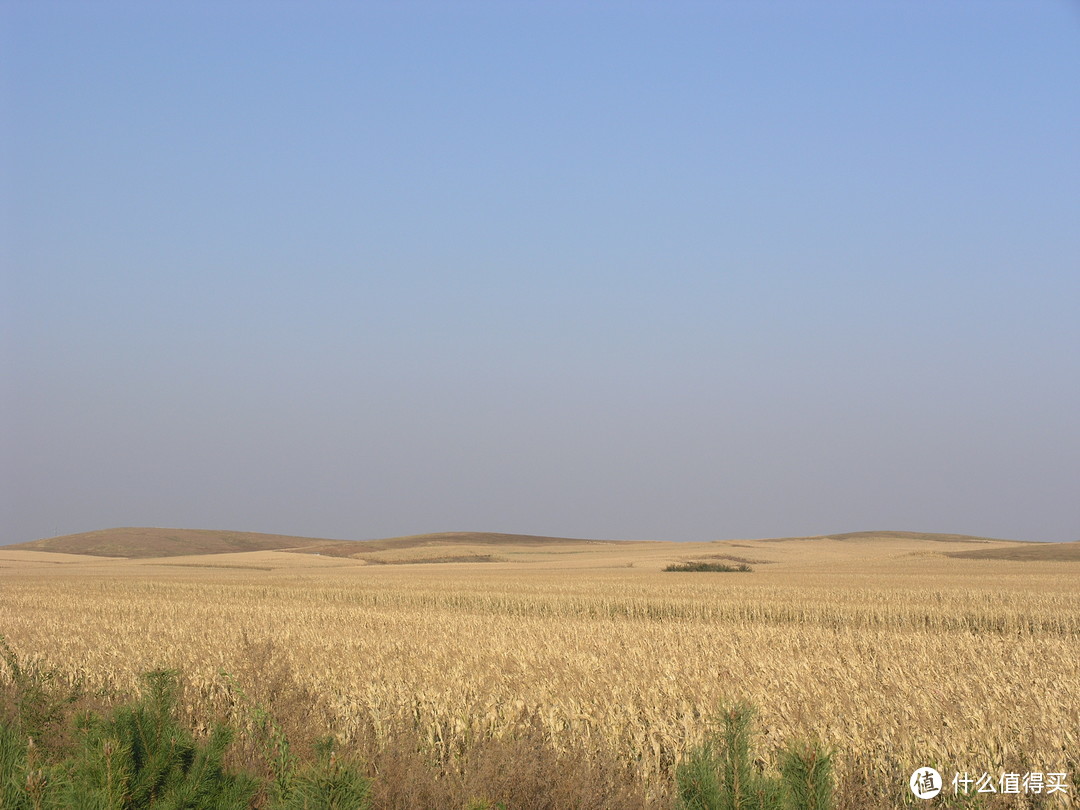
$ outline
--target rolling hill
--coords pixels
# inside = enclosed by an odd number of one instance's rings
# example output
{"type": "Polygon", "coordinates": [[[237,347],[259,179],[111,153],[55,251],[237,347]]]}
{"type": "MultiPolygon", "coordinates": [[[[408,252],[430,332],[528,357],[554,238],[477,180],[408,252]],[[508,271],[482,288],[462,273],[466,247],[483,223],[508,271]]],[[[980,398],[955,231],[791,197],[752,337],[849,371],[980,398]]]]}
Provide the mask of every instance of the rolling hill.
{"type": "Polygon", "coordinates": [[[1022,541],[957,534],[898,531],[863,531],[826,535],[822,536],[822,539],[845,541],[886,540],[922,540],[934,542],[972,543],[1016,543],[1029,541],[1022,541]]]}
{"type": "Polygon", "coordinates": [[[122,527],[47,538],[4,547],[11,550],[43,551],[106,557],[135,558],[149,558],[289,549],[324,543],[347,542],[322,539],[248,532],[138,527],[122,527]]]}
{"type": "Polygon", "coordinates": [[[946,556],[961,559],[1028,561],[1080,561],[1080,541],[1057,543],[1014,543],[1001,547],[947,552],[946,556]]]}
{"type": "Polygon", "coordinates": [[[362,558],[377,553],[432,547],[436,548],[513,546],[518,547],[593,544],[615,544],[629,541],[608,541],[479,532],[448,532],[398,537],[366,541],[343,540],[220,530],[206,530],[136,527],[123,527],[48,538],[2,547],[7,550],[36,551],[134,559],[261,551],[284,551],[340,557],[362,558]]]}
{"type": "Polygon", "coordinates": [[[889,554],[902,549],[939,547],[932,552],[938,556],[1009,561],[1080,561],[1080,543],[1038,543],[961,535],[894,531],[872,531],[816,536],[685,544],[650,541],[600,540],[486,532],[445,532],[359,541],[219,530],[124,527],[55,537],[2,547],[4,551],[40,552],[133,560],[261,552],[283,552],[375,564],[474,562],[524,562],[542,559],[620,555],[670,557],[673,553],[718,556],[745,546],[764,551],[781,543],[821,555],[889,554]],[[820,543],[832,543],[833,553],[820,543]]]}
{"type": "Polygon", "coordinates": [[[419,535],[412,535],[364,541],[330,541],[312,544],[302,548],[290,549],[303,553],[316,553],[334,556],[360,557],[385,552],[428,548],[483,547],[535,547],[566,546],[586,544],[624,544],[634,541],[594,540],[544,536],[483,532],[441,532],[419,535]]]}

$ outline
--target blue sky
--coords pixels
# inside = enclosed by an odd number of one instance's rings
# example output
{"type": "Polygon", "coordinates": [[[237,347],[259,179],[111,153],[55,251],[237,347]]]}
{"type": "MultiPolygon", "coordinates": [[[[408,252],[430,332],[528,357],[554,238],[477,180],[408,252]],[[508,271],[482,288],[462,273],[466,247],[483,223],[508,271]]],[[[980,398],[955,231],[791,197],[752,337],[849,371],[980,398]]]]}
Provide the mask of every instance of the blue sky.
{"type": "Polygon", "coordinates": [[[892,528],[1046,540],[1080,539],[1080,5],[1070,2],[775,2],[0,3],[0,237],[2,342],[0,543],[122,525],[224,528],[359,539],[439,530],[483,530],[593,537],[698,540],[892,528]]]}

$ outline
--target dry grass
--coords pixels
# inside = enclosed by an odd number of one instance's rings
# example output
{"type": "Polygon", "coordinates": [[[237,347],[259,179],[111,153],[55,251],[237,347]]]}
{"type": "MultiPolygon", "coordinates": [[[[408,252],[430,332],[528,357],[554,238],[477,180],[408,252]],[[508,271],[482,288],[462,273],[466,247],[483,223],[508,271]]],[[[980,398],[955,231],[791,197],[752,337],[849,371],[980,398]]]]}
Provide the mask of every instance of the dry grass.
{"type": "MultiPolygon", "coordinates": [[[[159,666],[177,667],[189,678],[188,709],[243,718],[244,707],[220,672],[264,690],[251,698],[286,707],[295,727],[328,727],[390,773],[409,757],[385,758],[387,750],[442,764],[444,799],[495,784],[496,774],[477,782],[484,746],[547,752],[531,763],[537,783],[575,764],[611,788],[591,806],[618,806],[640,781],[639,803],[666,806],[675,762],[708,733],[711,713],[721,700],[749,700],[759,706],[765,757],[790,738],[816,736],[836,749],[843,801],[850,807],[895,807],[915,766],[936,764],[941,771],[1068,770],[1075,786],[1080,759],[1080,593],[1072,564],[1044,561],[964,560],[941,556],[942,543],[917,536],[691,544],[537,544],[498,548],[512,563],[390,566],[270,551],[229,555],[226,568],[185,568],[142,560],[26,561],[27,552],[0,551],[0,630],[22,656],[35,656],[102,691],[133,690],[139,672],[159,666]],[[663,566],[688,555],[722,554],[738,549],[740,556],[773,563],[739,577],[673,577],[660,573],[663,566]]],[[[985,540],[951,540],[948,550],[985,548],[985,540]]],[[[454,545],[489,554],[491,545],[454,545]]],[[[383,806],[409,806],[400,794],[383,806]]]]}

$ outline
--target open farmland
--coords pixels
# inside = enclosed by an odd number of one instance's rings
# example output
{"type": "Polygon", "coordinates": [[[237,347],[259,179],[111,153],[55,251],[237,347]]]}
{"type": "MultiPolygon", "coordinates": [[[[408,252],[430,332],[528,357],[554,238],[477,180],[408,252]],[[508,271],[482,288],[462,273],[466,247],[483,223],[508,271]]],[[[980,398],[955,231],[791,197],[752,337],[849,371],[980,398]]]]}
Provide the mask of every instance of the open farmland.
{"type": "Polygon", "coordinates": [[[871,533],[828,537],[685,544],[616,543],[458,534],[382,545],[358,553],[276,549],[131,559],[0,548],[0,631],[23,660],[34,660],[107,695],[134,692],[140,673],[159,667],[178,668],[187,683],[184,706],[193,718],[211,712],[242,720],[244,710],[234,682],[267,703],[288,699],[263,689],[270,671],[304,699],[306,716],[346,742],[387,741],[403,730],[414,732],[432,761],[449,761],[478,741],[511,739],[538,727],[551,746],[615,762],[640,777],[647,805],[669,807],[674,766],[711,729],[717,705],[747,699],[758,707],[762,767],[791,739],[816,737],[835,750],[841,802],[849,807],[893,807],[905,800],[908,777],[917,766],[934,765],[949,779],[954,772],[1069,772],[1071,786],[1059,806],[1075,806],[1080,752],[1080,568],[1072,543],[1049,555],[1005,552],[1035,545],[950,536],[871,533]],[[691,559],[751,563],[750,574],[664,573],[664,565],[691,559]]]}

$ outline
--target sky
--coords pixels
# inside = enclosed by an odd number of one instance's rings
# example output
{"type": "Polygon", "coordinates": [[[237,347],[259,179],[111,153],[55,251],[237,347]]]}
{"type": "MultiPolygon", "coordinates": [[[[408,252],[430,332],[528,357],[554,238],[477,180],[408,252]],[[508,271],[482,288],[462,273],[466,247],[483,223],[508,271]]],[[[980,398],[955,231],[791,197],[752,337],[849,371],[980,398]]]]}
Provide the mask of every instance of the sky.
{"type": "Polygon", "coordinates": [[[708,540],[892,529],[1055,541],[1080,540],[1080,4],[1067,0],[482,2],[0,2],[0,544],[125,525],[225,529],[356,539],[462,529],[616,539],[708,540]]]}

